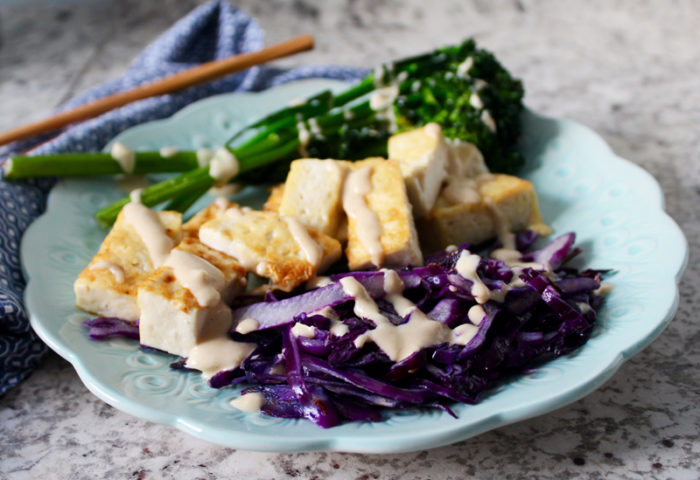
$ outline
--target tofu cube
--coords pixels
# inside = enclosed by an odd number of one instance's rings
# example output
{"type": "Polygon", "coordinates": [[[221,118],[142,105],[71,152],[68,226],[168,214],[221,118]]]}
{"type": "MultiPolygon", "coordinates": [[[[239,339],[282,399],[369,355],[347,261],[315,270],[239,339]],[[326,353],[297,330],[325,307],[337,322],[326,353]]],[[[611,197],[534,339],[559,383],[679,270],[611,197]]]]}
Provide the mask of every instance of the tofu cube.
{"type": "Polygon", "coordinates": [[[179,282],[172,267],[164,265],[159,268],[138,286],[138,304],[141,312],[139,328],[141,344],[173,354],[185,357],[195,345],[226,332],[231,325],[231,313],[226,304],[245,288],[245,269],[233,258],[201,243],[198,238],[187,236],[175,249],[195,256],[208,262],[223,274],[224,282],[221,292],[222,301],[209,306],[203,306],[199,304],[194,294],[179,282]]]}
{"type": "Polygon", "coordinates": [[[285,184],[279,210],[280,215],[295,217],[306,225],[313,227],[327,235],[336,238],[343,215],[342,202],[343,183],[347,173],[349,162],[332,160],[306,159],[300,159],[292,162],[285,184]]]}
{"type": "MultiPolygon", "coordinates": [[[[79,275],[74,284],[74,291],[76,298],[76,307],[93,314],[106,317],[116,317],[131,322],[136,322],[139,318],[139,309],[137,303],[137,285],[154,271],[154,267],[148,249],[133,226],[126,221],[124,212],[121,212],[111,230],[106,237],[91,262],[79,275]]],[[[159,219],[174,244],[180,241],[181,233],[181,214],[173,211],[156,212],[159,219]]]]}
{"type": "Polygon", "coordinates": [[[279,184],[274,186],[269,189],[270,193],[263,207],[263,210],[268,211],[279,213],[280,207],[284,193],[285,184],[279,184]]]}
{"type": "MultiPolygon", "coordinates": [[[[379,241],[383,257],[379,265],[375,264],[370,252],[371,248],[361,240],[363,234],[367,229],[363,221],[348,214],[348,239],[346,254],[350,270],[358,270],[382,266],[395,268],[410,265],[421,265],[423,261],[411,207],[399,165],[396,160],[387,160],[380,158],[372,158],[351,163],[352,172],[358,172],[368,168],[369,191],[364,197],[364,202],[371,212],[376,216],[380,226],[379,241]]],[[[343,207],[348,211],[348,204],[343,207]]]]}
{"type": "Polygon", "coordinates": [[[445,169],[448,161],[448,146],[442,134],[441,128],[438,124],[430,123],[421,128],[398,134],[389,138],[388,145],[388,157],[398,161],[404,179],[415,217],[420,218],[427,216],[432,208],[440,191],[442,184],[446,177],[445,169]]]}
{"type": "Polygon", "coordinates": [[[274,287],[286,291],[290,291],[334,263],[340,257],[341,249],[339,242],[314,228],[306,226],[292,217],[283,217],[273,212],[231,208],[223,215],[204,224],[200,229],[199,236],[203,244],[236,258],[248,270],[271,280],[274,287]]]}
{"type": "Polygon", "coordinates": [[[443,189],[429,217],[422,219],[419,223],[422,244],[425,252],[433,252],[445,248],[450,245],[458,245],[465,242],[475,245],[494,237],[498,234],[498,216],[502,217],[511,231],[530,229],[542,235],[549,235],[552,231],[542,220],[534,187],[530,182],[516,177],[502,174],[488,174],[472,179],[454,179],[443,189]]]}

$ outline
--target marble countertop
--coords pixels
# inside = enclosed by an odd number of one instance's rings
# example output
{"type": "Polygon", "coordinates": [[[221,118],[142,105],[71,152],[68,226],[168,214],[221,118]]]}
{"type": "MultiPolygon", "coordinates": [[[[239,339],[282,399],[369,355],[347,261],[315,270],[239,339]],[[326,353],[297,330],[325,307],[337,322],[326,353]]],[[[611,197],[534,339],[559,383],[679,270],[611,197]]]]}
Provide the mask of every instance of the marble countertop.
{"type": "MultiPolygon", "coordinates": [[[[68,363],[52,353],[29,379],[0,398],[0,478],[275,478],[382,479],[533,478],[697,478],[700,467],[700,325],[695,309],[700,305],[700,267],[695,260],[700,252],[700,62],[700,4],[689,0],[674,2],[519,0],[378,1],[242,0],[234,3],[258,18],[272,43],[306,31],[316,35],[317,50],[279,63],[334,63],[366,66],[472,36],[495,53],[510,70],[525,81],[528,106],[544,114],[578,120],[601,134],[616,153],[647,169],[660,181],[669,213],[683,229],[690,244],[690,263],[680,285],[680,305],[675,319],[652,345],[626,363],[602,388],[583,399],[553,413],[492,431],[458,444],[427,451],[395,455],[369,455],[334,453],[271,454],[232,450],[212,445],[169,427],[152,424],[124,414],[91,395],[68,363]]],[[[65,99],[121,73],[132,58],[154,37],[195,5],[195,1],[139,2],[97,0],[44,1],[0,1],[0,105],[0,131],[44,116],[65,99]]]]}

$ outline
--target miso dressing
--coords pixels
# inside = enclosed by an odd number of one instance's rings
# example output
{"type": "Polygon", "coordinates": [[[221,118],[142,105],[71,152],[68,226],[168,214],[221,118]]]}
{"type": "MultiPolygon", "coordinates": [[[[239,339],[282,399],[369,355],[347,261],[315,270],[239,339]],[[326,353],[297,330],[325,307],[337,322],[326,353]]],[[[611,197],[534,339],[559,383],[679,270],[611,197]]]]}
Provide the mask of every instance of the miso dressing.
{"type": "Polygon", "coordinates": [[[258,412],[262,407],[265,403],[265,398],[261,393],[255,392],[249,392],[231,401],[230,405],[239,410],[244,412],[251,413],[258,412]]]}
{"type": "Polygon", "coordinates": [[[112,275],[117,282],[120,283],[124,282],[125,276],[124,271],[121,266],[115,263],[103,260],[95,263],[88,268],[91,270],[98,270],[102,269],[109,270],[112,275]]]}
{"type": "Polygon", "coordinates": [[[122,210],[124,214],[126,222],[134,228],[146,247],[154,267],[159,267],[164,263],[168,256],[174,245],[173,240],[166,234],[166,230],[160,221],[158,214],[141,204],[132,202],[125,205],[122,210]]]}
{"type": "Polygon", "coordinates": [[[259,323],[256,319],[252,318],[246,318],[241,320],[235,328],[236,332],[243,334],[247,334],[257,330],[259,327],[259,323]]]}
{"type": "Polygon", "coordinates": [[[380,266],[383,262],[384,252],[380,241],[382,228],[376,213],[369,208],[364,197],[371,191],[370,177],[373,169],[368,166],[350,173],[345,181],[343,195],[343,207],[348,216],[357,223],[356,231],[360,242],[370,255],[372,263],[376,266],[380,266]]]}
{"type": "Polygon", "coordinates": [[[318,269],[323,258],[323,250],[319,244],[312,238],[305,226],[294,217],[285,216],[283,219],[287,225],[291,234],[295,241],[302,251],[308,262],[313,266],[315,270],[318,269]]]}
{"type": "Polygon", "coordinates": [[[207,261],[195,255],[175,248],[170,254],[165,262],[165,265],[173,268],[175,277],[180,284],[192,293],[196,299],[198,304],[203,307],[210,307],[215,305],[221,301],[221,292],[225,285],[225,278],[223,272],[207,261]]]}
{"type": "Polygon", "coordinates": [[[479,305],[487,302],[490,298],[491,292],[478,275],[477,271],[481,258],[479,255],[472,254],[467,250],[462,250],[455,267],[458,273],[464,278],[472,282],[471,293],[479,305]]]}
{"type": "Polygon", "coordinates": [[[111,156],[114,160],[118,162],[123,172],[129,174],[133,173],[135,164],[135,156],[134,152],[125,145],[120,142],[115,142],[111,149],[111,156]]]}
{"type": "Polygon", "coordinates": [[[226,335],[221,335],[198,344],[189,352],[186,363],[187,368],[199,370],[204,378],[209,379],[217,373],[224,370],[230,370],[238,367],[253,351],[257,346],[252,343],[245,343],[233,341],[226,335]]]}
{"type": "Polygon", "coordinates": [[[224,147],[217,149],[209,165],[209,176],[217,181],[217,186],[225,185],[230,180],[238,174],[239,170],[239,165],[235,156],[228,150],[224,147]]]}

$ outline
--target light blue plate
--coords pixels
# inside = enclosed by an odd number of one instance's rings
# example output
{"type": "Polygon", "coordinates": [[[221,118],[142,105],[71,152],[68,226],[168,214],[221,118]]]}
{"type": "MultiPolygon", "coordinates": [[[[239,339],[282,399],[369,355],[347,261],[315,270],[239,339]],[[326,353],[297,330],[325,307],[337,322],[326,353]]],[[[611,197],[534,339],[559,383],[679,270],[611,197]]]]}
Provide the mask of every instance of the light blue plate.
{"type": "MultiPolygon", "coordinates": [[[[614,155],[597,135],[577,123],[526,113],[523,150],[529,162],[525,175],[536,184],[543,216],[558,233],[574,230],[585,253],[579,261],[580,265],[617,270],[610,280],[616,287],[605,306],[591,340],[577,352],[550,363],[495,390],[477,406],[456,405],[457,419],[436,411],[412,411],[391,413],[382,423],[351,423],[323,431],[309,422],[272,418],[259,414],[243,414],[228,404],[237,394],[237,390],[212,390],[197,374],[171,371],[168,367],[174,356],[141,351],[135,343],[121,340],[98,342],[89,340],[80,322],[89,316],[75,309],[72,284],[81,269],[88,263],[105,235],[91,218],[94,211],[121,196],[112,179],[62,180],[50,194],[47,212],[29,228],[22,242],[22,261],[29,279],[25,299],[34,329],[49,346],[72,363],[85,385],[96,395],[118,409],[150,421],[172,425],[195,436],[220,445],[253,450],[277,452],[327,450],[375,453],[409,451],[446,445],[510,423],[540,415],[577,400],[602,385],[625,360],[650,343],[673,317],[678,301],[677,283],[688,258],[686,241],[677,225],[664,213],[662,192],[653,178],[642,169],[614,155]]],[[[214,147],[223,143],[236,128],[296,98],[309,95],[323,88],[340,88],[340,83],[314,80],[291,84],[261,93],[220,95],[198,102],[166,120],[149,123],[124,132],[116,138],[135,149],[155,149],[168,145],[184,148],[214,147]]]]}

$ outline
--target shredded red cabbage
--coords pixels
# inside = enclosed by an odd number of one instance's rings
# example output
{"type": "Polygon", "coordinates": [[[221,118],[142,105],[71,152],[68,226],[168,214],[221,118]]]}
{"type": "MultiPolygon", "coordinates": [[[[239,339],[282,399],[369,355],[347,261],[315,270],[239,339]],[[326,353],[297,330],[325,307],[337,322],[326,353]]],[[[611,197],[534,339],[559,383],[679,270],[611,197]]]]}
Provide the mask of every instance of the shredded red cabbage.
{"type": "Polygon", "coordinates": [[[128,322],[122,319],[111,317],[100,317],[83,321],[83,325],[88,326],[88,334],[92,339],[101,340],[113,337],[121,337],[138,340],[139,336],[138,321],[134,324],[128,322]]]}
{"type": "MultiPolygon", "coordinates": [[[[392,361],[375,343],[365,342],[359,349],[355,344],[356,338],[375,327],[373,322],[354,313],[354,299],[343,290],[340,280],[349,275],[362,284],[383,315],[396,326],[409,321],[410,314],[403,319],[385,297],[383,271],[354,272],[335,275],[327,286],[284,298],[269,295],[260,302],[233,309],[234,326],[244,318],[254,318],[260,324],[257,331],[244,335],[230,331],[233,339],[257,343],[255,351],[235,370],[220,372],[210,379],[210,386],[217,388],[241,384],[249,385],[245,391],[258,391],[266,398],[262,411],[268,415],[287,418],[305,418],[325,428],[347,421],[380,421],[386,409],[437,408],[454,415],[450,407],[455,402],[476,404],[495,383],[579,348],[590,337],[602,299],[595,291],[600,287],[603,270],[577,270],[564,264],[580,251],[574,248],[575,234],[568,233],[556,238],[542,248],[532,249],[537,236],[531,232],[522,232],[515,238],[523,264],[510,266],[498,260],[483,257],[477,270],[480,279],[492,291],[505,289],[506,295],[498,301],[488,300],[483,306],[483,315],[474,326],[475,333],[465,345],[445,342],[422,349],[397,362],[392,361]],[[298,322],[314,327],[313,338],[294,335],[292,326],[298,322]],[[340,321],[346,329],[340,336],[335,328],[340,321]]],[[[425,266],[397,271],[405,286],[403,294],[431,319],[451,329],[470,323],[468,312],[477,303],[471,293],[472,282],[457,273],[456,263],[468,245],[429,256],[425,266]]],[[[94,339],[116,334],[138,338],[138,328],[117,319],[97,319],[86,323],[94,339]]]]}

